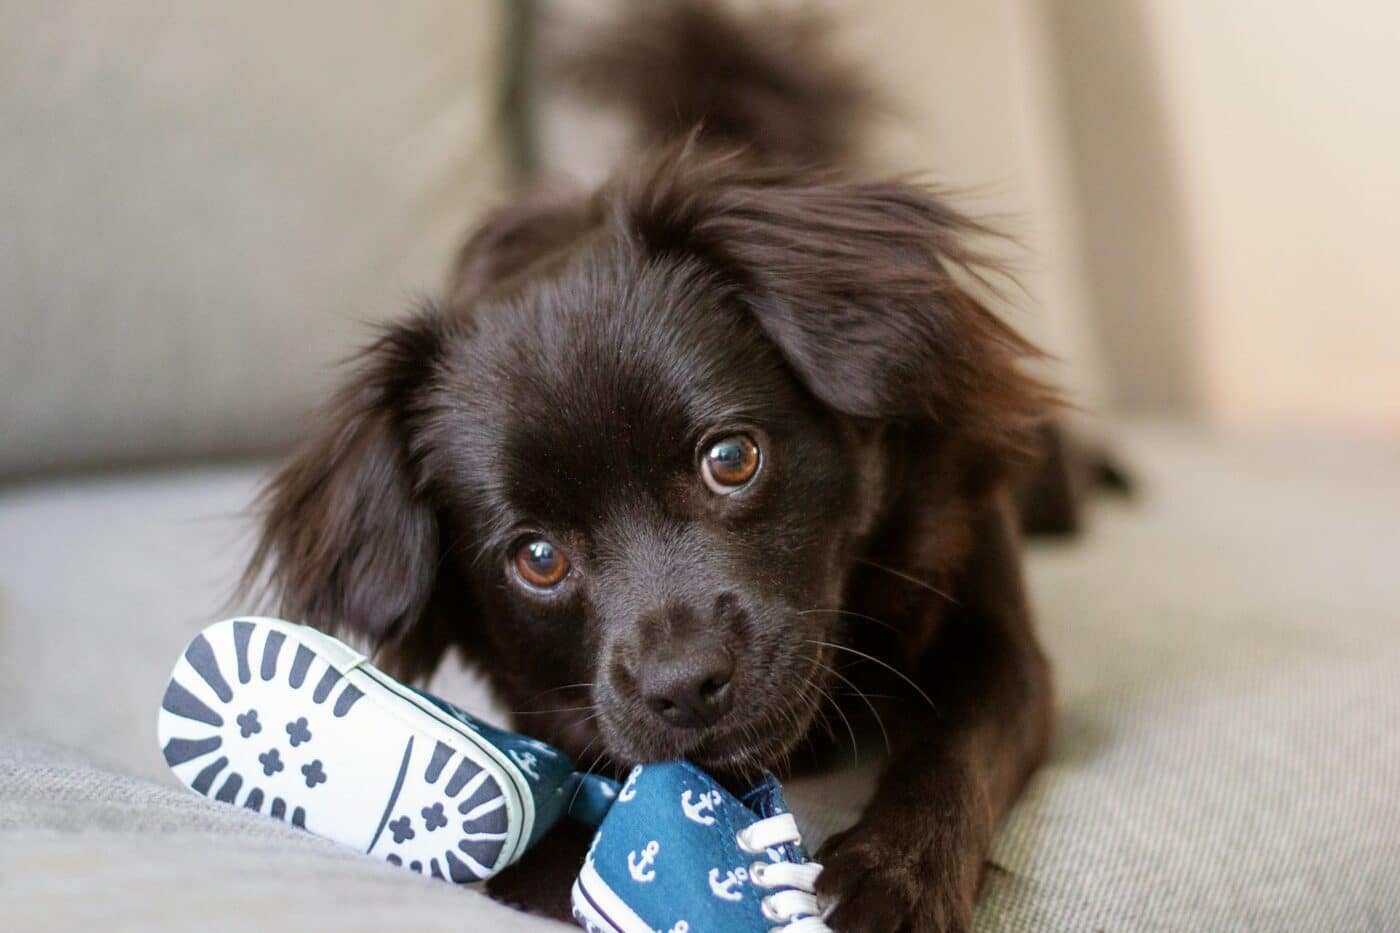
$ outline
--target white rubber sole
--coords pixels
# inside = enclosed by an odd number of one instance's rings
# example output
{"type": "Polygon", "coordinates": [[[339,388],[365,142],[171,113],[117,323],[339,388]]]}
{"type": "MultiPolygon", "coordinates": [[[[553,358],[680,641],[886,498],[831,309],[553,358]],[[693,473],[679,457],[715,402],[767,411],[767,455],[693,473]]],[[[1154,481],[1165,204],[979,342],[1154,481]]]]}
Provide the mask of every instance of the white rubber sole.
{"type": "Polygon", "coordinates": [[[166,761],[178,778],[197,793],[265,814],[426,875],[463,883],[489,878],[516,859],[530,835],[535,809],[523,775],[499,750],[413,692],[389,679],[342,642],[309,628],[274,619],[242,618],[213,624],[194,639],[176,665],[158,717],[158,736],[166,761]]]}
{"type": "Polygon", "coordinates": [[[577,923],[590,933],[654,933],[653,927],[645,922],[624,902],[612,890],[597,873],[590,858],[586,860],[571,890],[572,913],[577,923]]]}

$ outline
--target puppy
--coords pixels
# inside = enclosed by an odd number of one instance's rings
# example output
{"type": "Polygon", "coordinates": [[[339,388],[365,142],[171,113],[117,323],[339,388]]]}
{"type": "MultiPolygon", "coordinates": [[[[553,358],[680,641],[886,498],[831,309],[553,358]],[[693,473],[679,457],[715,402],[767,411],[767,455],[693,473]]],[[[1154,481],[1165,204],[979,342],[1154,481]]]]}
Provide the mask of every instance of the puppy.
{"type": "MultiPolygon", "coordinates": [[[[593,195],[529,197],[488,217],[462,250],[446,299],[391,326],[366,351],[310,437],[265,488],[261,537],[247,579],[267,581],[283,614],[373,644],[383,665],[402,678],[426,678],[450,649],[474,661],[525,731],[565,748],[580,764],[615,773],[633,763],[685,757],[728,779],[827,759],[833,720],[885,729],[889,752],[877,794],[857,825],[823,850],[820,892],[838,901],[829,923],[844,932],[967,929],[985,854],[997,824],[1043,753],[1050,727],[1051,685],[1024,596],[1013,483],[1055,398],[1019,367],[1037,351],[998,319],[962,283],[984,266],[970,242],[981,230],[925,189],[897,181],[862,181],[841,167],[863,97],[806,26],[742,24],[709,3],[643,4],[581,62],[581,85],[613,89],[634,112],[651,150],[593,195]]],[[[523,865],[496,878],[492,892],[528,908],[563,916],[587,834],[567,828],[523,865]]]]}

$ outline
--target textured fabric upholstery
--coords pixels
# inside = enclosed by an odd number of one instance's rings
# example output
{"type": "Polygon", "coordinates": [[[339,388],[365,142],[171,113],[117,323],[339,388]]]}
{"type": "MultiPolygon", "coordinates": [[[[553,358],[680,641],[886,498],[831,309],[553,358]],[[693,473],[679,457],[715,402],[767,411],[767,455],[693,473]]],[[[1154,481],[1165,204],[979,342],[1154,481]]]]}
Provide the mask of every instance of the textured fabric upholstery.
{"type": "MultiPolygon", "coordinates": [[[[1400,448],[1319,437],[1227,438],[1141,426],[1128,432],[1128,454],[1145,487],[1139,503],[1103,505],[1091,534],[1079,542],[1035,547],[1030,578],[1059,691],[1058,735],[1052,754],[996,840],[977,921],[985,930],[1382,930],[1400,918],[1400,711],[1400,573],[1400,501],[1393,493],[1400,448]]],[[[252,491],[255,469],[229,468],[27,486],[0,495],[0,916],[22,918],[16,929],[259,928],[551,929],[550,924],[504,911],[478,895],[438,885],[178,790],[161,763],[152,725],[166,674],[181,645],[213,616],[246,548],[246,526],[234,516],[252,491]]],[[[858,769],[788,784],[789,798],[812,847],[853,820],[870,789],[873,763],[865,754],[858,769]]],[[[476,682],[454,668],[441,674],[432,687],[470,710],[498,716],[476,682]]]]}
{"type": "Polygon", "coordinates": [[[399,314],[419,295],[436,291],[462,233],[498,179],[499,159],[489,121],[495,104],[496,3],[419,0],[389,4],[345,4],[334,0],[193,4],[161,0],[47,2],[18,0],[0,6],[0,368],[0,475],[64,466],[201,457],[280,446],[290,438],[330,380],[329,366],[370,338],[368,323],[399,314]]]}
{"type": "Polygon", "coordinates": [[[496,904],[475,890],[432,881],[366,858],[278,822],[91,764],[69,751],[11,737],[0,739],[0,900],[5,929],[31,931],[88,929],[269,931],[335,929],[352,931],[415,930],[436,931],[565,929],[496,904]]]}

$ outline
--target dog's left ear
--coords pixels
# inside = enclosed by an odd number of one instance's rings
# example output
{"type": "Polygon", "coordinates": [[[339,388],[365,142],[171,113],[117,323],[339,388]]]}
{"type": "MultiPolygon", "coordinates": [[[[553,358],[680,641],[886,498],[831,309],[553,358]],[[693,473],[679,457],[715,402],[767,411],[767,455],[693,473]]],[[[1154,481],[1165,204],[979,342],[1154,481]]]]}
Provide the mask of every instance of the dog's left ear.
{"type": "Polygon", "coordinates": [[[389,327],[360,357],[354,371],[285,464],[271,477],[260,495],[261,532],[244,579],[244,595],[269,590],[281,615],[357,641],[377,652],[379,663],[404,680],[431,675],[450,643],[441,605],[448,594],[437,572],[444,562],[438,513],[421,479],[409,427],[415,416],[415,400],[446,326],[439,314],[429,310],[389,327]]]}
{"type": "Polygon", "coordinates": [[[1034,429],[1053,404],[1053,393],[1019,367],[1040,352],[997,317],[964,284],[989,266],[970,244],[984,230],[920,187],[898,182],[865,183],[745,167],[735,162],[691,162],[683,150],[663,159],[631,193],[625,215],[632,232],[652,251],[689,253],[700,257],[735,289],[809,390],[833,410],[862,419],[928,421],[967,442],[981,454],[1007,453],[1034,444],[1034,429]]]}

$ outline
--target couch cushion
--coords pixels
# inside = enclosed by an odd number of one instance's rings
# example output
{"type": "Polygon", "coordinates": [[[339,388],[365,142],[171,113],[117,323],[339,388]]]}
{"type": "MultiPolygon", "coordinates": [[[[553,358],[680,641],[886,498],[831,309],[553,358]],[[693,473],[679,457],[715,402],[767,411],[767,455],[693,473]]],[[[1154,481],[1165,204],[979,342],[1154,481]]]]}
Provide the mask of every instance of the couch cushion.
{"type": "MultiPolygon", "coordinates": [[[[1058,736],[1051,755],[997,838],[977,918],[982,929],[1378,929],[1400,913],[1400,735],[1391,726],[1400,716],[1400,573],[1400,499],[1394,495],[1400,447],[1331,437],[1217,438],[1191,431],[1138,427],[1127,434],[1127,450],[1145,488],[1137,503],[1104,503],[1089,534],[1078,542],[1034,548],[1030,583],[1060,691],[1058,736]]],[[[179,649],[218,609],[246,546],[246,526],[235,516],[252,490],[256,469],[229,468],[22,487],[0,495],[0,728],[77,748],[109,765],[33,780],[34,752],[0,777],[0,908],[13,899],[65,929],[91,918],[84,891],[116,892],[134,876],[150,898],[160,896],[159,872],[174,871],[171,889],[209,879],[203,900],[223,911],[300,896],[294,921],[354,926],[385,904],[430,904],[469,929],[454,891],[427,893],[418,880],[178,792],[166,793],[109,774],[132,773],[174,788],[157,751],[152,724],[165,677],[179,649]],[[238,877],[212,871],[226,847],[238,877]],[[125,794],[147,801],[126,814],[125,794]],[[19,804],[4,788],[27,787],[19,804]]],[[[793,807],[813,843],[852,821],[870,788],[869,759],[859,769],[790,783],[793,807]]],[[[498,717],[476,682],[449,669],[434,688],[471,709],[498,717]]],[[[200,897],[171,894],[170,926],[199,925],[200,897]]],[[[143,929],[147,907],[116,899],[102,921],[143,929]]]]}
{"type": "Polygon", "coordinates": [[[347,4],[324,0],[203,5],[162,0],[56,3],[31,0],[0,8],[0,312],[0,371],[7,377],[0,398],[0,475],[63,466],[216,454],[283,445],[327,386],[329,365],[369,338],[367,323],[402,312],[417,295],[437,290],[459,236],[496,183],[498,159],[490,121],[496,93],[497,4],[418,0],[389,4],[347,4]]]}
{"type": "Polygon", "coordinates": [[[1400,445],[1362,444],[1327,435],[1214,438],[1197,432],[1135,431],[1131,462],[1144,481],[1140,502],[1107,510],[1083,544],[1038,548],[1030,575],[1059,690],[1058,736],[1052,756],[996,840],[983,917],[993,928],[1351,930],[1391,927],[1400,910],[1400,734],[1388,725],[1400,717],[1400,495],[1400,445]]]}
{"type": "Polygon", "coordinates": [[[98,766],[73,752],[9,736],[0,739],[0,904],[6,929],[31,931],[89,929],[212,929],[258,933],[277,930],[333,929],[347,931],[567,930],[571,927],[531,918],[496,903],[476,889],[439,883],[363,856],[275,821],[98,766]]]}

